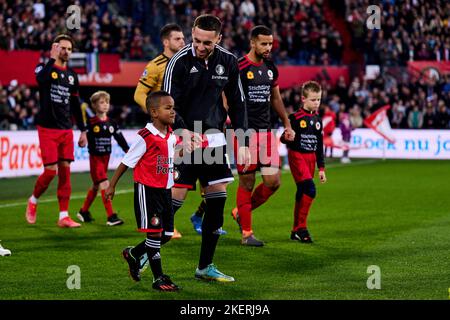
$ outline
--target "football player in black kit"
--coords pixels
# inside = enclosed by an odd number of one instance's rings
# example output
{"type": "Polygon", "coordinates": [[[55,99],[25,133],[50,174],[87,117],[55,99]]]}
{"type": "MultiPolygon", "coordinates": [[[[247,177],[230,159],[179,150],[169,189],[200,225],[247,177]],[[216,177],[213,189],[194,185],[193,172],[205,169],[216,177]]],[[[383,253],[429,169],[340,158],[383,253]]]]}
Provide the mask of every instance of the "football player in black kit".
{"type": "Polygon", "coordinates": [[[274,63],[269,59],[273,43],[272,31],[265,26],[260,25],[252,29],[250,42],[251,48],[250,52],[238,60],[241,80],[246,97],[248,120],[248,128],[255,131],[250,138],[250,149],[252,162],[249,168],[244,172],[242,165],[237,165],[239,176],[239,186],[237,192],[237,207],[232,210],[232,215],[239,225],[242,235],[241,245],[260,247],[265,244],[254,237],[251,220],[253,210],[265,203],[269,198],[280,186],[280,168],[277,140],[275,134],[271,130],[271,107],[277,113],[286,129],[285,136],[288,141],[292,141],[295,135],[291,127],[280,93],[278,82],[278,70],[274,63]],[[255,184],[255,174],[257,170],[261,171],[262,181],[253,192],[255,184]]]}
{"type": "Polygon", "coordinates": [[[111,142],[113,136],[119,145],[125,153],[128,151],[129,147],[123,135],[119,129],[116,123],[107,116],[110,106],[110,95],[104,91],[97,91],[90,97],[91,106],[95,113],[87,109],[86,113],[88,118],[87,129],[88,146],[90,166],[90,172],[93,183],[92,188],[89,189],[84,203],[77,216],[82,222],[89,222],[93,221],[89,208],[95,199],[99,189],[100,189],[103,202],[107,216],[107,226],[114,226],[123,224],[123,220],[119,218],[113,209],[111,200],[106,199],[105,193],[109,185],[107,174],[109,160],[112,149],[111,142]]]}
{"type": "Polygon", "coordinates": [[[62,228],[71,228],[81,226],[70,218],[68,211],[71,192],[70,171],[70,162],[74,161],[74,151],[72,115],[74,116],[78,128],[81,132],[78,144],[82,148],[87,144],[86,130],[83,122],[79,98],[79,86],[77,74],[67,66],[73,47],[73,41],[70,36],[63,34],[56,37],[53,42],[48,62],[39,64],[35,69],[36,79],[39,87],[40,107],[36,119],[37,128],[44,171],[37,179],[32,195],[28,200],[26,211],[26,221],[31,224],[36,224],[37,203],[39,198],[47,189],[54,177],[58,175],[57,195],[59,204],[59,217],[58,226],[62,228]]]}
{"type": "MultiPolygon", "coordinates": [[[[190,144],[192,138],[195,144],[203,147],[191,153],[192,159],[183,158],[182,164],[175,164],[175,184],[172,192],[174,213],[181,207],[189,189],[194,189],[198,178],[205,189],[206,210],[202,226],[202,240],[199,263],[194,276],[198,279],[208,281],[233,282],[234,278],[220,272],[213,263],[213,258],[223,223],[223,212],[227,196],[226,185],[234,180],[230,167],[226,150],[227,142],[222,128],[229,114],[234,130],[241,129],[244,133],[247,129],[247,115],[244,95],[240,80],[237,58],[230,52],[218,45],[220,41],[222,23],[216,16],[206,14],[196,18],[192,31],[193,42],[182,49],[168,62],[164,76],[163,89],[171,95],[175,102],[176,119],[174,129],[183,128],[183,143],[190,144]],[[222,91],[225,95],[229,106],[228,111],[223,106],[222,91]],[[204,157],[209,154],[214,156],[213,163],[207,163],[204,157]],[[201,163],[195,163],[196,156],[200,152],[201,163]],[[203,132],[194,132],[199,123],[203,132]]],[[[250,162],[248,147],[248,141],[242,141],[238,153],[238,162],[248,166],[250,162]]]]}

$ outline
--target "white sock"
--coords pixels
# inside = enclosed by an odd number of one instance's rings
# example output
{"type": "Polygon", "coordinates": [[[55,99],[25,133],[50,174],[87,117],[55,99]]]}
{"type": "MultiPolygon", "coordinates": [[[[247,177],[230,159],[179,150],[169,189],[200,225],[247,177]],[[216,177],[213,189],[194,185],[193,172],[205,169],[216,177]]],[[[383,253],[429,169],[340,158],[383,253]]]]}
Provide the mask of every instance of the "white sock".
{"type": "Polygon", "coordinates": [[[68,217],[68,211],[61,211],[59,214],[59,220],[61,220],[67,217],[68,217]]]}
{"type": "Polygon", "coordinates": [[[38,200],[33,194],[29,199],[29,201],[33,203],[33,204],[37,204],[38,200]]]}

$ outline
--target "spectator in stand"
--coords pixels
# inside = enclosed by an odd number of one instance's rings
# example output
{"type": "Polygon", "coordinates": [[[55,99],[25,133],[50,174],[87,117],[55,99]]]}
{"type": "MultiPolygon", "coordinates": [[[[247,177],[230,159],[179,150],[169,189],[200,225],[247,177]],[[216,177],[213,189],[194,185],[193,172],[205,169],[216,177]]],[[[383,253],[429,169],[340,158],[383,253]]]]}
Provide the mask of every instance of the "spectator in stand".
{"type": "Polygon", "coordinates": [[[409,112],[408,117],[408,127],[412,129],[418,129],[422,128],[423,122],[423,114],[419,109],[418,105],[413,102],[415,101],[411,101],[412,106],[412,110],[409,112]]]}
{"type": "Polygon", "coordinates": [[[422,128],[427,129],[434,129],[436,126],[436,119],[434,111],[434,109],[431,103],[429,102],[426,109],[425,113],[423,117],[423,124],[422,128]]]}
{"type": "Polygon", "coordinates": [[[443,100],[439,101],[438,111],[436,115],[436,121],[435,128],[438,129],[448,129],[449,127],[449,121],[450,117],[449,116],[448,109],[445,104],[443,100]]]}

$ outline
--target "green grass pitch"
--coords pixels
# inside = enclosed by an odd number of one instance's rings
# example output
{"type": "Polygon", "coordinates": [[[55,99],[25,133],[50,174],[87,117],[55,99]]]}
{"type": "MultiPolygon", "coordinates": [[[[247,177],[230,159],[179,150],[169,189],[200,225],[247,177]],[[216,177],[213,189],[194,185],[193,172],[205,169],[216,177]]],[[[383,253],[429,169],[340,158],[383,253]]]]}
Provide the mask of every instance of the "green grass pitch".
{"type": "MultiPolygon", "coordinates": [[[[309,228],[315,243],[309,246],[289,240],[291,226],[295,186],[289,172],[283,172],[281,188],[268,202],[254,212],[253,221],[256,236],[267,243],[263,248],[241,247],[238,227],[229,214],[235,203],[237,180],[228,187],[229,195],[226,205],[224,229],[229,233],[220,239],[214,260],[221,271],[235,277],[236,283],[205,283],[193,279],[198,260],[201,239],[194,231],[189,220],[200,200],[199,192],[191,192],[176,217],[176,227],[184,234],[181,239],[172,241],[162,248],[163,269],[183,290],[177,293],[160,293],[151,289],[151,270],[145,270],[141,283],[135,283],[129,278],[125,261],[121,258],[121,251],[126,246],[136,244],[144,238],[137,232],[133,209],[132,177],[130,171],[123,177],[117,189],[121,191],[114,199],[114,208],[125,221],[124,225],[117,227],[106,227],[106,218],[100,197],[97,198],[91,210],[97,221],[77,229],[61,229],[56,226],[58,211],[56,199],[56,179],[39,203],[36,225],[28,225],[24,217],[25,203],[34,186],[35,177],[0,180],[0,238],[4,247],[13,251],[10,257],[0,257],[0,300],[13,299],[164,299],[265,300],[348,299],[449,299],[450,277],[450,198],[449,194],[450,166],[448,161],[356,160],[348,166],[333,161],[327,170],[328,183],[322,185],[316,180],[318,195],[309,217],[309,228]],[[81,288],[71,290],[65,285],[68,278],[67,268],[72,265],[79,266],[81,274],[81,288]],[[381,273],[381,289],[368,289],[368,266],[377,265],[381,273]]],[[[73,218],[81,205],[90,182],[89,174],[72,174],[73,190],[70,211],[73,218]]]]}

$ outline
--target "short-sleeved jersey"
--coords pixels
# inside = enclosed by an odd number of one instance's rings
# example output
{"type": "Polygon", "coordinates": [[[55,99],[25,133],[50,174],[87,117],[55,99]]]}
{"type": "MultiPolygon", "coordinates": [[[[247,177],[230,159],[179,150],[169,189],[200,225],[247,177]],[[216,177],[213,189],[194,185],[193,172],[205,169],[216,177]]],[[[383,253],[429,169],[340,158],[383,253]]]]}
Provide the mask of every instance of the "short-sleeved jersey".
{"type": "Polygon", "coordinates": [[[286,143],[288,149],[300,152],[301,153],[316,153],[316,159],[318,168],[324,168],[325,164],[324,165],[323,146],[322,123],[319,115],[316,111],[312,113],[302,108],[297,112],[290,115],[289,118],[292,128],[296,133],[294,141],[286,143]]]}
{"type": "Polygon", "coordinates": [[[153,124],[148,123],[145,128],[139,130],[136,141],[132,145],[122,161],[123,164],[134,169],[133,177],[135,182],[140,183],[149,187],[169,189],[174,185],[174,158],[176,139],[170,126],[166,135],[162,134],[153,124]]]}
{"type": "Polygon", "coordinates": [[[97,116],[95,115],[88,118],[87,125],[88,150],[90,155],[96,155],[98,156],[110,154],[112,150],[111,145],[111,138],[113,135],[115,139],[124,152],[127,152],[129,148],[127,143],[117,124],[112,120],[108,118],[102,120],[97,116]]]}
{"type": "Polygon", "coordinates": [[[42,63],[37,65],[35,69],[35,73],[39,88],[40,102],[40,107],[37,115],[36,124],[45,128],[64,129],[71,129],[73,125],[72,122],[72,115],[74,115],[79,129],[84,130],[84,125],[82,120],[81,111],[79,103],[79,86],[77,74],[71,68],[63,68],[55,65],[55,59],[50,59],[46,64],[42,63]]]}
{"type": "Polygon", "coordinates": [[[144,71],[139,80],[140,83],[150,89],[151,92],[158,91],[161,89],[165,69],[169,58],[162,53],[149,62],[146,66],[144,71]]]}
{"type": "Polygon", "coordinates": [[[247,55],[246,55],[238,60],[239,64],[240,76],[246,99],[248,118],[248,127],[254,129],[271,129],[271,116],[270,112],[271,104],[270,100],[271,98],[272,89],[278,85],[278,70],[273,62],[269,60],[264,60],[258,64],[250,60],[247,55]]]}

